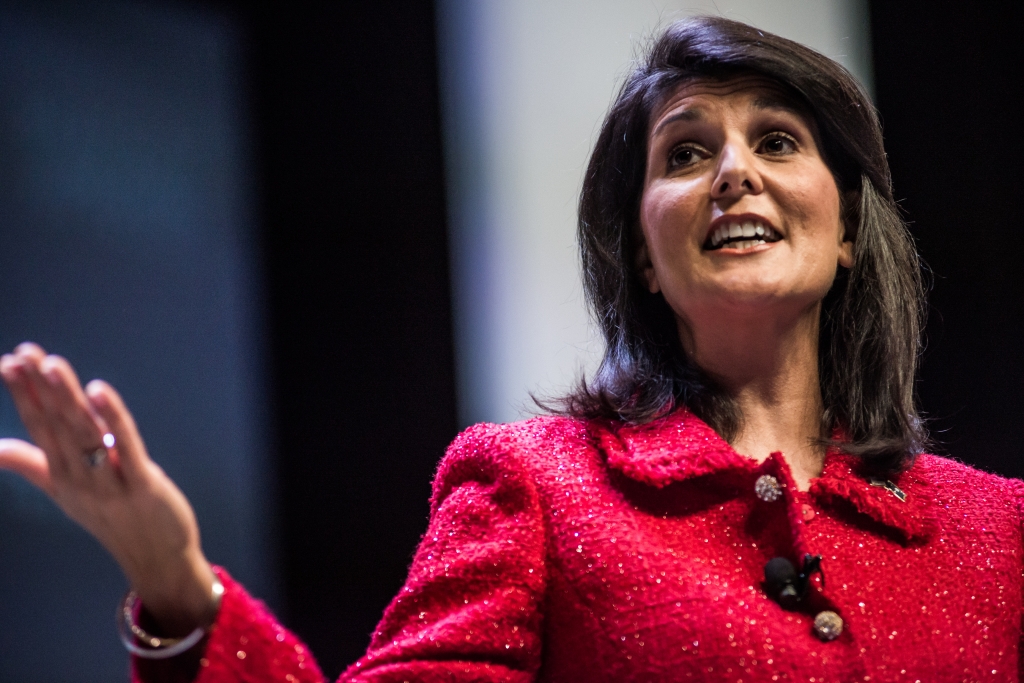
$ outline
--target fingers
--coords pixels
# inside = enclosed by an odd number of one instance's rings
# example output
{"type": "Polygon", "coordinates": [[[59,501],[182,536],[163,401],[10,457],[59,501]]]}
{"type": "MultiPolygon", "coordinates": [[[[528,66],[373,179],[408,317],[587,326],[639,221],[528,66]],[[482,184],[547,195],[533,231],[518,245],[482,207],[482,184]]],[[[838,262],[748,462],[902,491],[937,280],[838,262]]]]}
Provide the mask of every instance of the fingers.
{"type": "Polygon", "coordinates": [[[121,471],[129,485],[141,481],[150,462],[146,449],[133,418],[117,391],[107,383],[101,380],[93,380],[87,386],[85,392],[90,405],[107,426],[116,439],[118,455],[121,471]]]}
{"type": "Polygon", "coordinates": [[[18,473],[33,484],[47,493],[52,495],[53,491],[48,462],[45,453],[39,448],[22,440],[5,438],[0,440],[0,469],[6,469],[18,473]]]}
{"type": "Polygon", "coordinates": [[[26,427],[48,459],[50,481],[71,480],[103,488],[115,484],[119,478],[122,484],[141,481],[151,464],[133,418],[118,393],[106,382],[94,380],[83,390],[71,365],[62,357],[46,354],[38,345],[28,343],[18,346],[14,353],[0,358],[0,371],[7,383],[26,427]],[[90,467],[86,454],[104,445],[102,436],[108,432],[114,435],[116,445],[107,448],[112,466],[90,467]]]}
{"type": "Polygon", "coordinates": [[[18,347],[12,357],[5,357],[0,363],[0,369],[7,380],[19,411],[31,436],[44,451],[48,460],[52,478],[60,489],[59,482],[65,481],[97,487],[98,492],[110,492],[118,486],[120,475],[116,466],[96,467],[91,465],[86,454],[102,446],[102,436],[108,429],[89,403],[70,364],[59,356],[46,356],[41,348],[33,344],[23,344],[18,347]]]}
{"type": "Polygon", "coordinates": [[[38,380],[30,370],[29,374],[33,381],[47,384],[39,390],[41,402],[51,422],[51,432],[58,442],[72,469],[76,470],[83,459],[80,454],[102,446],[102,436],[106,431],[105,424],[100,423],[92,409],[70,364],[62,357],[49,355],[38,364],[38,380]]]}
{"type": "Polygon", "coordinates": [[[133,583],[145,589],[158,605],[161,596],[171,596],[169,604],[175,604],[182,585],[181,578],[188,575],[192,559],[198,558],[209,569],[202,555],[194,512],[183,494],[148,457],[133,418],[118,393],[106,383],[95,379],[83,390],[72,367],[62,357],[46,355],[37,345],[25,344],[0,359],[0,373],[10,388],[16,404],[37,446],[14,439],[0,439],[0,468],[16,471],[47,492],[68,516],[89,531],[112,553],[133,583]],[[104,445],[109,458],[97,457],[93,463],[88,456],[94,448],[102,457],[104,445]]]}
{"type": "MultiPolygon", "coordinates": [[[[31,357],[27,357],[16,350],[15,354],[4,355],[0,360],[0,372],[7,385],[17,410],[32,440],[47,453],[57,453],[57,442],[52,433],[37,392],[29,373],[29,365],[34,366],[37,361],[31,357]]],[[[52,473],[58,477],[66,476],[67,470],[64,461],[60,459],[51,463],[52,473]]],[[[19,349],[27,345],[21,345],[19,349]]]]}

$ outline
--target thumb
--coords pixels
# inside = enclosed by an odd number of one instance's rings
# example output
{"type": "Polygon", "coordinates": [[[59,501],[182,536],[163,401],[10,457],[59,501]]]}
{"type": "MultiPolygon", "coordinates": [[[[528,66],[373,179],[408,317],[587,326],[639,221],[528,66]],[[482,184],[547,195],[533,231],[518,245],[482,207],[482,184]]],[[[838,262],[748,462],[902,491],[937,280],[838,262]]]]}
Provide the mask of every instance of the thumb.
{"type": "Polygon", "coordinates": [[[19,439],[4,438],[0,440],[0,469],[4,469],[14,471],[48,494],[53,495],[53,490],[49,467],[45,454],[42,450],[35,446],[19,439]]]}

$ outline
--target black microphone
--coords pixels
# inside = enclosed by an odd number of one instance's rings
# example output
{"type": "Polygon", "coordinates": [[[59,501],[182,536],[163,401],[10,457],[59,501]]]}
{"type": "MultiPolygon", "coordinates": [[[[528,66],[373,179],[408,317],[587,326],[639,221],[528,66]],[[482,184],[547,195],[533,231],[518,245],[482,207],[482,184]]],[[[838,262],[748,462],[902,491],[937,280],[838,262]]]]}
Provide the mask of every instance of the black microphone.
{"type": "Polygon", "coordinates": [[[778,602],[784,609],[791,609],[802,597],[797,587],[799,577],[793,564],[787,559],[783,557],[775,557],[766,563],[764,570],[766,591],[770,597],[778,602]]]}
{"type": "Polygon", "coordinates": [[[824,587],[824,574],[821,568],[822,555],[805,554],[799,574],[791,561],[783,557],[776,557],[768,561],[764,568],[766,593],[781,605],[784,609],[791,610],[795,609],[798,603],[807,595],[811,576],[815,573],[820,573],[824,587]]]}

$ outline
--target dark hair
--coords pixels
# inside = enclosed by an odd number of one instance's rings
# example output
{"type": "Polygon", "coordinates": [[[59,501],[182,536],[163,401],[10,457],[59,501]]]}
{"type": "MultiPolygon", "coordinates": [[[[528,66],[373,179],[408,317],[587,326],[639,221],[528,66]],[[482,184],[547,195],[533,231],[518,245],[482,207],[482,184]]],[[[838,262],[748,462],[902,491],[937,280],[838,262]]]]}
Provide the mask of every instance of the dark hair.
{"type": "Polygon", "coordinates": [[[802,103],[817,125],[825,160],[838,185],[847,235],[854,241],[854,265],[839,273],[822,306],[819,349],[819,374],[824,405],[823,434],[840,427],[843,450],[863,457],[875,471],[895,471],[909,464],[928,439],[915,407],[914,384],[920,348],[924,309],[921,267],[912,238],[897,211],[878,118],[864,90],[845,68],[808,47],[738,22],[715,17],[702,17],[674,23],[658,37],[626,80],[605,119],[587,168],[580,198],[578,232],[586,297],[606,341],[606,353],[595,376],[558,401],[556,411],[584,418],[613,418],[635,423],[650,421],[683,403],[728,440],[738,432],[741,417],[731,399],[683,353],[673,313],[661,295],[650,293],[642,280],[637,255],[640,242],[639,211],[646,169],[648,127],[652,113],[682,82],[753,74],[775,81],[802,103]]]}

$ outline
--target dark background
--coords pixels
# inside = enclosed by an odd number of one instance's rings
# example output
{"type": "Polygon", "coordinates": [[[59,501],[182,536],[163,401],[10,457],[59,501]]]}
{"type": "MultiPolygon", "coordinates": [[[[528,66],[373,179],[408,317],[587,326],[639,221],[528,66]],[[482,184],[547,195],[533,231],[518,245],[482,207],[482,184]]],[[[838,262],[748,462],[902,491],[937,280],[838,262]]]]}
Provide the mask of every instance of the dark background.
{"type": "Polygon", "coordinates": [[[427,523],[430,475],[457,430],[434,11],[432,2],[408,0],[400,2],[261,3],[234,7],[250,34],[250,63],[263,181],[264,249],[270,308],[271,353],[276,417],[284,621],[307,641],[330,678],[362,654],[385,605],[401,586],[414,549],[427,523]]]}
{"type": "MultiPolygon", "coordinates": [[[[30,338],[70,358],[83,378],[104,377],[116,385],[131,407],[153,456],[187,494],[201,523],[205,552],[277,608],[275,480],[271,475],[272,413],[267,397],[264,277],[256,235],[263,222],[254,181],[252,110],[237,20],[200,4],[127,0],[0,0],[0,350],[30,338]]],[[[128,586],[107,552],[41,493],[14,473],[0,473],[0,683],[72,683],[126,679],[127,656],[112,625],[113,608],[128,586]]],[[[7,392],[0,389],[0,435],[26,436],[7,392]]]]}
{"type": "Polygon", "coordinates": [[[1022,102],[1024,98],[1024,44],[1016,35],[1024,19],[1023,3],[897,2],[878,0],[870,3],[877,100],[898,198],[924,258],[933,271],[927,343],[919,387],[921,400],[935,437],[946,453],[982,468],[1018,478],[1024,474],[1020,437],[1024,402],[1024,358],[1020,336],[1024,329],[1024,267],[1020,240],[1024,233],[1024,213],[1021,209],[1024,156],[1022,102]]]}

